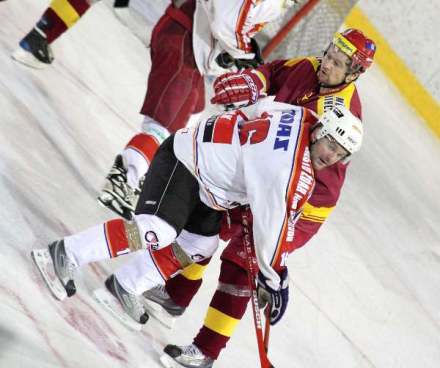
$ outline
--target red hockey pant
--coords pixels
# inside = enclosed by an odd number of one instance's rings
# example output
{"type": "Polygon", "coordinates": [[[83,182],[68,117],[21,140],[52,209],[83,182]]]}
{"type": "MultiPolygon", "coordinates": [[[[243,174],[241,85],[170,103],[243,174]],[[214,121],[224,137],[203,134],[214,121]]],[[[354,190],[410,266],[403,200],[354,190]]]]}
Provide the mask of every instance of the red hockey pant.
{"type": "MultiPolygon", "coordinates": [[[[147,93],[141,111],[142,115],[147,115],[158,122],[172,133],[186,125],[191,115],[203,110],[205,101],[204,81],[196,66],[192,45],[192,32],[165,14],[159,21],[153,31],[151,43],[151,55],[152,65],[148,80],[147,93]]],[[[192,18],[193,9],[181,8],[192,18]]]]}

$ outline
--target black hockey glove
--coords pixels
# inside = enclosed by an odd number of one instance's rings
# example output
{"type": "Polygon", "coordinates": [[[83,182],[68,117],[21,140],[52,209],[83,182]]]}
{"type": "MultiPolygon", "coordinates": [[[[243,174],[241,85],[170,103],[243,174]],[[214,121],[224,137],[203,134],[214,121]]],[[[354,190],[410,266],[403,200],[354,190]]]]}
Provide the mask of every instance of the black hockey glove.
{"type": "Polygon", "coordinates": [[[259,307],[264,308],[268,302],[270,306],[270,324],[274,325],[280,321],[286,311],[289,298],[289,282],[288,271],[286,267],[280,274],[280,287],[278,290],[274,290],[267,285],[266,279],[260,271],[257,278],[258,282],[257,288],[258,300],[259,307]]]}
{"type": "Polygon", "coordinates": [[[231,68],[235,64],[238,70],[250,68],[255,68],[264,63],[264,62],[260,48],[256,40],[252,38],[251,41],[252,51],[255,55],[253,59],[234,59],[229,53],[225,52],[218,55],[216,59],[217,64],[221,67],[227,69],[231,68]]]}
{"type": "Polygon", "coordinates": [[[235,60],[230,54],[225,51],[225,52],[220,53],[216,58],[215,60],[217,64],[221,67],[226,69],[230,69],[234,64],[235,60]]]}
{"type": "Polygon", "coordinates": [[[259,66],[260,65],[264,64],[264,61],[262,55],[261,50],[257,42],[253,37],[251,40],[252,51],[255,55],[253,59],[235,59],[235,64],[239,71],[240,70],[250,68],[255,68],[259,66]]]}

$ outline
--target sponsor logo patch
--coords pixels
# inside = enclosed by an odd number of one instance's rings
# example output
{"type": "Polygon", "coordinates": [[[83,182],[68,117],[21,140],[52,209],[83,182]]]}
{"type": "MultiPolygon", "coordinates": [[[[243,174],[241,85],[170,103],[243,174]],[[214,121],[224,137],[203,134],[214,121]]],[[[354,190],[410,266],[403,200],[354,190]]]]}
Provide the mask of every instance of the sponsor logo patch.
{"type": "Polygon", "coordinates": [[[157,236],[155,232],[153,231],[147,231],[145,235],[145,240],[148,248],[149,248],[152,250],[157,250],[159,247],[159,241],[157,236]]]}

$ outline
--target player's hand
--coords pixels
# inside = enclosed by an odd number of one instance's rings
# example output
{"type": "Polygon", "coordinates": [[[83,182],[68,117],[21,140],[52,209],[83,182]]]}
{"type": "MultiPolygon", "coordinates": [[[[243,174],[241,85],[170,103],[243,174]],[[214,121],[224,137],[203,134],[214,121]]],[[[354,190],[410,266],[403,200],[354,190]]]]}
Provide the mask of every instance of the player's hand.
{"type": "Polygon", "coordinates": [[[274,325],[280,321],[284,314],[287,308],[289,297],[289,282],[288,271],[286,267],[280,274],[280,286],[278,290],[275,290],[268,286],[266,282],[266,279],[260,271],[258,274],[257,280],[258,282],[257,289],[258,299],[258,303],[260,308],[264,308],[268,303],[270,307],[270,324],[274,325]]]}
{"type": "Polygon", "coordinates": [[[252,49],[253,54],[254,52],[254,58],[252,59],[235,59],[235,64],[238,70],[240,70],[250,68],[255,68],[265,63],[264,62],[264,61],[260,47],[256,40],[253,37],[250,42],[252,49]]]}
{"type": "Polygon", "coordinates": [[[241,106],[245,106],[250,104],[254,104],[260,96],[259,88],[260,90],[262,83],[257,76],[247,72],[241,73],[227,73],[222,75],[215,80],[213,85],[215,93],[215,96],[211,99],[211,103],[216,104],[221,104],[226,105],[233,104],[241,106]]]}

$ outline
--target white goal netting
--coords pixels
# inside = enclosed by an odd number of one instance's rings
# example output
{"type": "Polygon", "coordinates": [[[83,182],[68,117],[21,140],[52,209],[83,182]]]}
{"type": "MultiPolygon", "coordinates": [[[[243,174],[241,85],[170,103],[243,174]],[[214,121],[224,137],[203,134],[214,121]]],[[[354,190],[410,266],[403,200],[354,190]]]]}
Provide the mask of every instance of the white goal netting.
{"type": "MultiPolygon", "coordinates": [[[[300,20],[290,31],[286,37],[274,50],[266,59],[268,61],[276,59],[282,59],[303,56],[320,55],[332,39],[333,34],[339,29],[348,13],[357,2],[359,0],[321,0],[317,1],[311,1],[314,5],[309,13],[300,20]]],[[[256,38],[262,49],[277,33],[302,7],[310,3],[310,0],[302,0],[295,6],[287,10],[285,15],[277,22],[268,23],[263,31],[258,34],[256,38]]]]}

